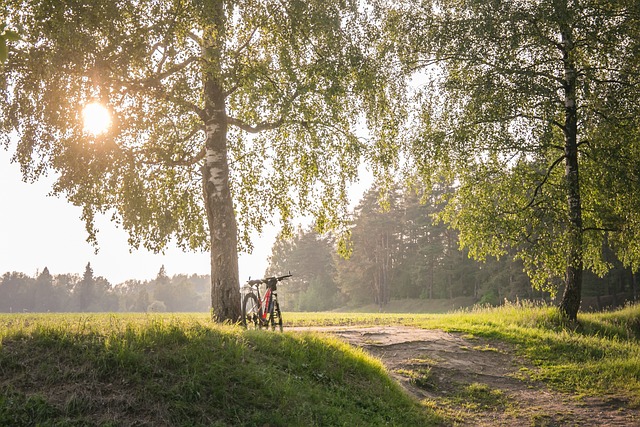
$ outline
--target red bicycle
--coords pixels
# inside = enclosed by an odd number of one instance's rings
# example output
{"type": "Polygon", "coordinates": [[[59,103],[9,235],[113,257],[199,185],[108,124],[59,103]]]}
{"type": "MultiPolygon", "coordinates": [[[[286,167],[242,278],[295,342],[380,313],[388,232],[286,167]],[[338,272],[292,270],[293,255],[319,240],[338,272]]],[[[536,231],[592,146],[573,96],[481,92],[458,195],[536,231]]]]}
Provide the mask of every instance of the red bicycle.
{"type": "Polygon", "coordinates": [[[254,280],[249,279],[244,288],[246,292],[243,299],[242,308],[242,318],[241,322],[244,327],[251,325],[256,329],[267,328],[270,326],[274,331],[277,324],[280,331],[283,332],[283,323],[282,316],[277,297],[277,283],[292,276],[290,273],[287,275],[254,280]],[[260,285],[264,283],[267,287],[263,298],[261,298],[260,291],[260,285]]]}

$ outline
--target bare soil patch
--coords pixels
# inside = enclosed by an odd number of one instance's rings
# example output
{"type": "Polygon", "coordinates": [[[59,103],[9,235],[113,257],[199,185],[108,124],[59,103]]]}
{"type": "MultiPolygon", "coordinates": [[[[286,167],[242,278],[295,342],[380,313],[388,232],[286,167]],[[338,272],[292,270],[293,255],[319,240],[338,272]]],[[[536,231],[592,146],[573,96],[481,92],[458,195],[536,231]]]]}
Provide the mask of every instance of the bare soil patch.
{"type": "Polygon", "coordinates": [[[398,326],[359,328],[345,327],[293,328],[288,330],[309,330],[330,333],[355,346],[362,348],[382,361],[391,375],[411,394],[424,404],[449,415],[454,421],[454,425],[487,426],[640,426],[640,410],[627,407],[625,401],[614,397],[604,398],[582,397],[550,390],[544,383],[533,381],[530,377],[536,368],[515,353],[515,349],[505,343],[441,331],[398,326]]]}

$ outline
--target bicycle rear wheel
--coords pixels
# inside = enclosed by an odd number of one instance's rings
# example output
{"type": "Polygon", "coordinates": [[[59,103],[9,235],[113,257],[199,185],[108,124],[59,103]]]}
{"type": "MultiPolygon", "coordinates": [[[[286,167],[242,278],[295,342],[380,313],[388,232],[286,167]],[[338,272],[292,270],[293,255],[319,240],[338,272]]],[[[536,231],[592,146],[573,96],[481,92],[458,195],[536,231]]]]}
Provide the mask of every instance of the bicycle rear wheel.
{"type": "Polygon", "coordinates": [[[255,328],[261,328],[261,308],[260,304],[256,295],[252,293],[247,293],[244,298],[242,308],[242,325],[245,327],[249,327],[250,325],[255,328]]]}

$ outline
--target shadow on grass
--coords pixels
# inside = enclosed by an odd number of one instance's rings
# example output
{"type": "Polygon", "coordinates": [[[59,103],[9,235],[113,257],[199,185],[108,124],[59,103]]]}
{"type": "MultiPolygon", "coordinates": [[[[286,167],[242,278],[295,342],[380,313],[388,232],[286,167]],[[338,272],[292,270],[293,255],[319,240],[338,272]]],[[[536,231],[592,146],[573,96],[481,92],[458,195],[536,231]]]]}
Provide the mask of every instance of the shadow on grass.
{"type": "Polygon", "coordinates": [[[2,378],[0,389],[0,425],[128,425],[137,424],[160,425],[390,425],[440,425],[445,421],[412,401],[388,376],[379,362],[338,341],[312,334],[281,334],[212,325],[197,321],[169,320],[150,317],[145,320],[127,321],[98,318],[83,323],[71,319],[59,326],[45,322],[5,332],[0,353],[0,371],[2,378]]]}

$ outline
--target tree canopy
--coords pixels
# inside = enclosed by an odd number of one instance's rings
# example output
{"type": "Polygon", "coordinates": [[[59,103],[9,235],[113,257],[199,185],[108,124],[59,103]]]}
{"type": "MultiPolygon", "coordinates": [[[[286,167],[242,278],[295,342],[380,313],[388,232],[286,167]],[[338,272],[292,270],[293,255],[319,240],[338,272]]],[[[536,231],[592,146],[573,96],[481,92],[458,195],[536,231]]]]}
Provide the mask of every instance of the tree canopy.
{"type": "Polygon", "coordinates": [[[475,258],[516,254],[538,286],[554,291],[558,280],[563,278],[565,290],[561,307],[566,316],[574,320],[579,307],[583,268],[603,275],[611,266],[603,257],[603,247],[610,243],[621,260],[636,271],[640,265],[640,251],[635,243],[638,229],[638,165],[640,101],[640,8],[634,2],[589,0],[519,1],[407,1],[396,2],[388,9],[388,33],[408,72],[423,84],[416,98],[420,106],[411,124],[407,150],[413,168],[427,190],[443,184],[456,187],[454,194],[444,195],[447,205],[441,217],[460,231],[460,242],[475,258]]]}
{"type": "Polygon", "coordinates": [[[292,217],[302,212],[314,215],[321,230],[339,226],[345,220],[346,185],[357,176],[357,168],[364,155],[376,156],[384,145],[358,138],[356,129],[364,124],[372,133],[384,134],[390,127],[382,125],[389,107],[388,96],[396,79],[388,77],[394,67],[386,66],[372,46],[380,34],[361,2],[352,1],[273,1],[269,0],[213,1],[96,0],[91,2],[7,0],[1,2],[11,26],[25,37],[9,55],[0,86],[0,132],[7,146],[8,134],[17,134],[19,140],[15,155],[26,179],[34,180],[51,170],[58,176],[52,192],[81,207],[90,242],[98,242],[94,219],[97,214],[108,214],[129,233],[130,245],[161,252],[170,241],[187,250],[211,250],[213,316],[219,320],[235,320],[239,317],[237,247],[250,249],[249,231],[260,230],[275,212],[287,227],[292,217]],[[80,111],[89,102],[101,102],[112,114],[112,126],[106,134],[92,135],[83,130],[80,111]]]}

